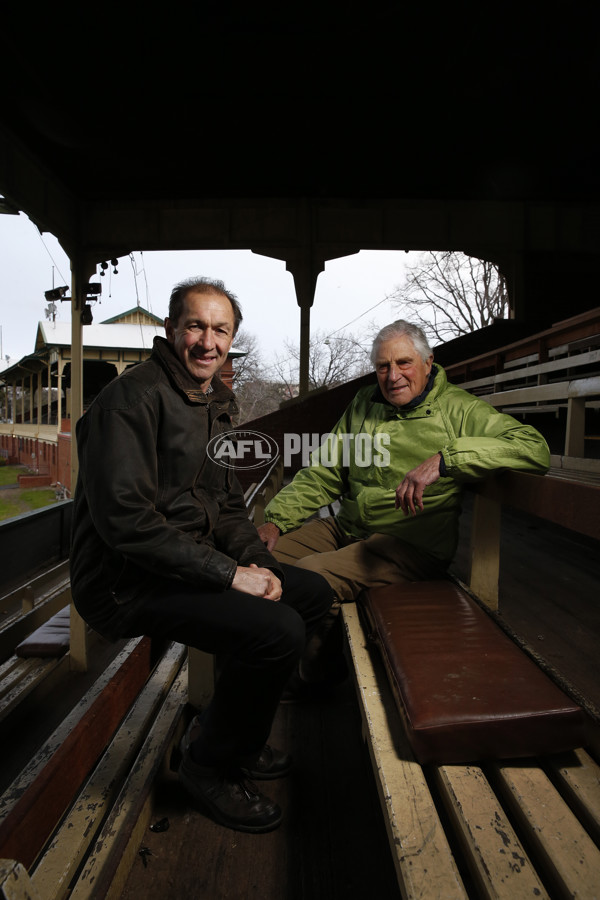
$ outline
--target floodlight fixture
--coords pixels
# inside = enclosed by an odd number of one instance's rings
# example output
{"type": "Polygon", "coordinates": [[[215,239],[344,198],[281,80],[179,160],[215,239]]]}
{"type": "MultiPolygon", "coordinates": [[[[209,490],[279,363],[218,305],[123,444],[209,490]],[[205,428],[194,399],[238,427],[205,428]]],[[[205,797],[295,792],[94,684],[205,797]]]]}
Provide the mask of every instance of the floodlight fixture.
{"type": "Polygon", "coordinates": [[[69,286],[62,286],[51,289],[45,292],[45,299],[50,302],[56,300],[71,299],[65,296],[69,290],[69,286]]]}

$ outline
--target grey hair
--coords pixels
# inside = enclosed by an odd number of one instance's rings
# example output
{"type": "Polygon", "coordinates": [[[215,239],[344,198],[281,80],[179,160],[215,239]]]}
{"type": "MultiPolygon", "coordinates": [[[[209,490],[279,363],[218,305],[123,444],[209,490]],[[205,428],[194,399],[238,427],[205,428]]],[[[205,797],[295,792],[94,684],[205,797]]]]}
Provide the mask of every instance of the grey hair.
{"type": "Polygon", "coordinates": [[[420,355],[424,362],[433,354],[423,330],[418,326],[403,320],[396,320],[396,321],[382,328],[374,338],[370,359],[374,366],[376,362],[376,359],[380,344],[385,341],[402,336],[406,336],[411,340],[416,351],[420,355]]]}
{"type": "Polygon", "coordinates": [[[183,309],[183,302],[188,293],[220,293],[230,301],[234,316],[234,336],[237,332],[242,320],[242,311],[237,296],[227,289],[222,280],[215,280],[202,276],[189,278],[175,285],[171,293],[169,307],[169,317],[174,324],[178,321],[183,309]]]}

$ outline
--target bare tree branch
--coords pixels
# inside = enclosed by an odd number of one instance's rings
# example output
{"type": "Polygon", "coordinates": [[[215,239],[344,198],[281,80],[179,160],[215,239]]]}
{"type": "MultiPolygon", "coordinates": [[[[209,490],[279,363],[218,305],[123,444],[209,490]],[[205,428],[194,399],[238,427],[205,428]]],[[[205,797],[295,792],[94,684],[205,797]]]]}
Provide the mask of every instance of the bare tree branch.
{"type": "Polygon", "coordinates": [[[256,337],[242,329],[238,333],[234,341],[233,349],[244,352],[244,356],[233,359],[233,385],[239,411],[235,425],[242,424],[274,411],[278,408],[280,403],[290,395],[285,385],[275,380],[264,379],[265,368],[256,337]]]}
{"type": "MultiPolygon", "coordinates": [[[[285,353],[276,357],[269,366],[270,378],[265,378],[265,368],[259,351],[256,337],[241,330],[234,342],[234,349],[245,351],[246,356],[233,360],[234,374],[233,386],[240,410],[236,424],[243,424],[277,409],[282,401],[298,395],[300,350],[297,345],[289,341],[284,342],[285,353]]],[[[337,385],[372,371],[370,353],[373,335],[379,329],[372,324],[359,338],[348,332],[341,332],[328,336],[322,331],[315,332],[310,342],[309,357],[309,386],[310,390],[337,385]]]]}
{"type": "MultiPolygon", "coordinates": [[[[316,331],[310,341],[309,356],[309,370],[308,374],[309,388],[313,390],[326,386],[335,386],[373,370],[369,358],[371,342],[368,338],[358,338],[348,332],[327,336],[323,331],[316,331]]],[[[290,342],[285,342],[287,357],[276,361],[277,372],[280,378],[287,381],[290,377],[291,372],[295,373],[296,382],[298,379],[300,352],[298,346],[290,342]]]]}
{"type": "Polygon", "coordinates": [[[492,262],[471,257],[457,251],[432,252],[423,254],[417,264],[407,268],[405,282],[392,295],[401,316],[419,324],[428,335],[442,342],[487,326],[496,319],[508,317],[508,294],[505,280],[497,266],[492,262]]]}
{"type": "Polygon", "coordinates": [[[258,346],[257,337],[241,328],[234,340],[232,349],[243,352],[244,356],[238,357],[233,360],[233,384],[234,390],[238,391],[242,385],[251,380],[255,379],[262,368],[262,359],[258,346]]]}

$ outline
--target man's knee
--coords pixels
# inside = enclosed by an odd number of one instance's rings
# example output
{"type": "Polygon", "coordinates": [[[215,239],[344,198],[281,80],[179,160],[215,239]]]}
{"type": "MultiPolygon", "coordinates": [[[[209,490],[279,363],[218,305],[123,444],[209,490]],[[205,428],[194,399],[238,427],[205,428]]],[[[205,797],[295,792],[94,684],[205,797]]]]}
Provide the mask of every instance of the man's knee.
{"type": "Polygon", "coordinates": [[[263,617],[248,628],[247,641],[247,652],[262,659],[279,660],[288,659],[301,656],[306,640],[306,629],[304,621],[296,610],[278,601],[273,603],[272,613],[266,621],[263,617]]]}
{"type": "Polygon", "coordinates": [[[325,554],[316,553],[299,560],[295,565],[307,575],[319,576],[328,586],[329,605],[354,601],[362,588],[360,584],[356,583],[344,575],[334,563],[336,550],[325,554]]]}
{"type": "Polygon", "coordinates": [[[284,565],[284,572],[285,579],[283,597],[284,601],[298,611],[309,628],[313,627],[314,622],[326,614],[335,598],[335,594],[326,578],[319,572],[297,563],[292,565],[284,565]]]}
{"type": "Polygon", "coordinates": [[[311,555],[333,551],[343,544],[343,536],[333,517],[325,519],[316,519],[304,524],[298,528],[281,536],[274,547],[273,554],[279,562],[295,565],[297,561],[311,555]]]}

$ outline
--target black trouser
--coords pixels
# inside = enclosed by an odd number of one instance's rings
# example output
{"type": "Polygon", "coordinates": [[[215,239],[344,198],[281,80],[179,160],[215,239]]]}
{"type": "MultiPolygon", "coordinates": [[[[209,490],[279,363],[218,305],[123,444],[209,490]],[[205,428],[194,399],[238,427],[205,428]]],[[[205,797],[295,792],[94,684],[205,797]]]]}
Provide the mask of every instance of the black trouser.
{"type": "Polygon", "coordinates": [[[128,636],[140,634],[174,641],[216,654],[219,661],[219,673],[212,700],[202,716],[202,737],[194,749],[206,765],[246,765],[255,760],[267,740],[282,692],[304,649],[306,638],[329,609],[332,602],[332,589],[321,575],[283,564],[285,578],[282,599],[276,602],[234,590],[207,592],[171,579],[159,579],[141,606],[139,614],[128,629],[128,636]]]}

